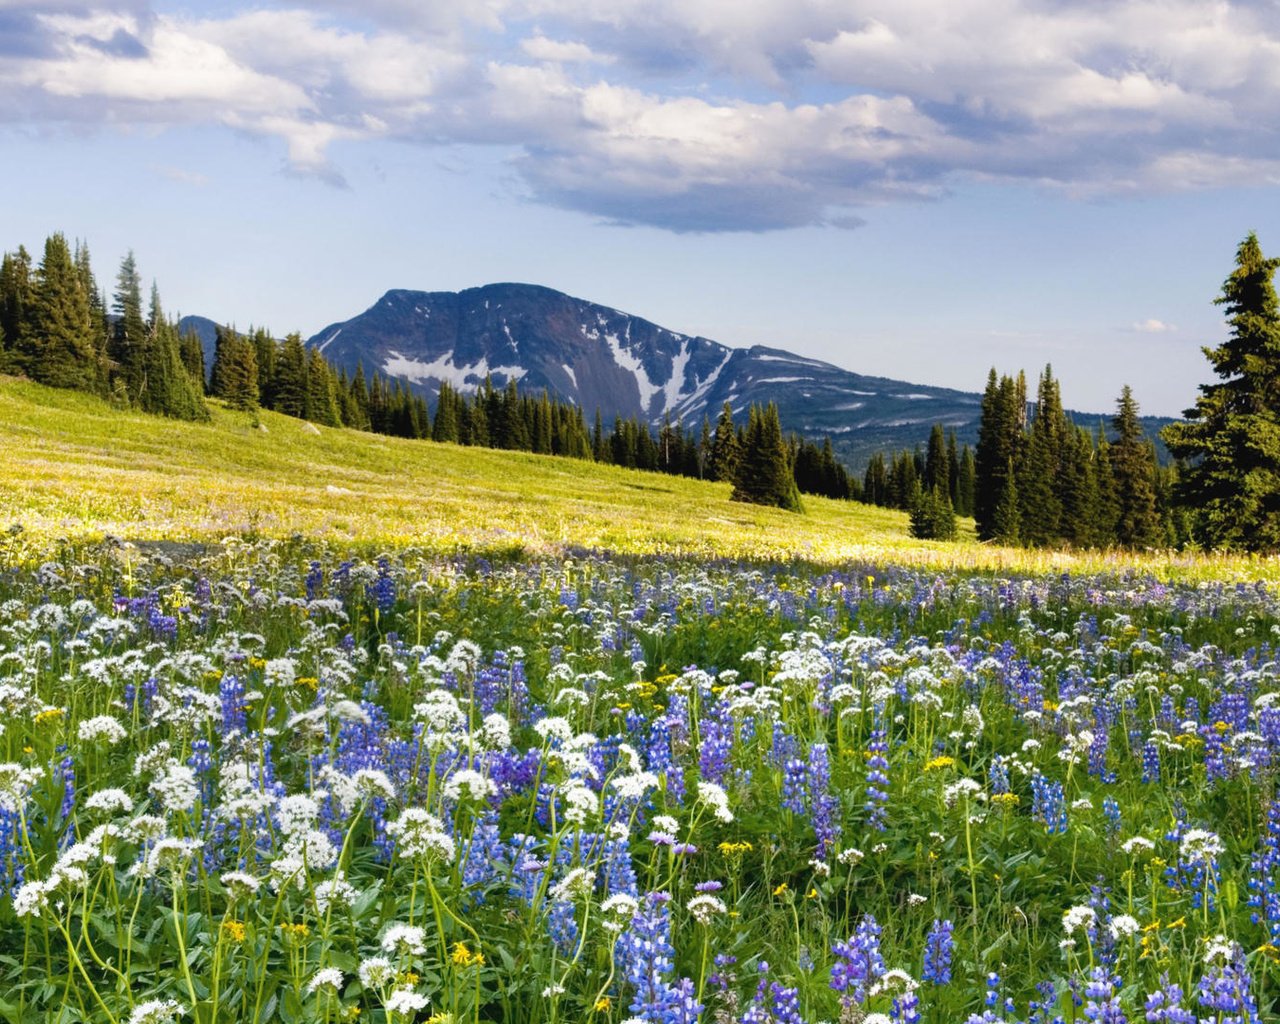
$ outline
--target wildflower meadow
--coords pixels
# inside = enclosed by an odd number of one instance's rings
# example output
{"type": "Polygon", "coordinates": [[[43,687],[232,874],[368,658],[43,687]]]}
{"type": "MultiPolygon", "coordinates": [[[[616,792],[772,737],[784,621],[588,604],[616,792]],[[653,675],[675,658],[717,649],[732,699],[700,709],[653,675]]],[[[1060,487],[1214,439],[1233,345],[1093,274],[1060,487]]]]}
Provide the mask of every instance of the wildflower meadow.
{"type": "Polygon", "coordinates": [[[0,584],[0,1018],[11,1022],[472,1022],[1037,1022],[1257,1022],[1280,1013],[1280,661],[1280,591],[1268,583],[1172,582],[1132,572],[1016,575],[868,564],[840,568],[654,557],[455,558],[403,549],[366,557],[297,540],[190,545],[89,543],[28,561],[9,538],[0,584]]]}

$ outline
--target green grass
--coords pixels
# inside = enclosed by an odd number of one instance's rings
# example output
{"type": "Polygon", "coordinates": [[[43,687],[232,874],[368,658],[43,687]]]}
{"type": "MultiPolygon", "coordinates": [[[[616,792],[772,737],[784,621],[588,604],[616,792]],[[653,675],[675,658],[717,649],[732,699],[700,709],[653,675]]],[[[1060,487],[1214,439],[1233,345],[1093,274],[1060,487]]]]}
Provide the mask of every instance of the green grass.
{"type": "Polygon", "coordinates": [[[218,541],[229,535],[304,538],[343,545],[418,547],[431,552],[482,551],[545,554],[583,548],[638,555],[659,554],[762,559],[801,559],[826,565],[855,559],[1000,571],[1143,569],[1162,575],[1280,576],[1275,560],[1119,553],[1028,552],[977,544],[970,519],[962,522],[960,541],[949,544],[912,539],[904,512],[807,496],[803,515],[730,502],[729,486],[560,458],[392,438],[349,430],[318,427],[265,411],[256,417],[215,406],[211,424],[187,424],[119,410],[94,397],[0,376],[0,527],[18,523],[36,548],[61,540],[88,541],[111,535],[130,540],[218,541]]]}
{"type": "Polygon", "coordinates": [[[520,549],[540,553],[582,547],[640,554],[672,552],[715,556],[804,557],[823,562],[889,546],[941,552],[943,546],[910,540],[904,513],[806,496],[806,514],[799,515],[730,502],[729,486],[552,457],[401,439],[311,425],[269,412],[254,417],[215,406],[212,424],[189,424],[120,411],[91,396],[46,388],[11,378],[0,378],[0,484],[6,498],[2,523],[20,523],[32,537],[94,540],[107,533],[128,539],[218,540],[230,533],[285,537],[300,533],[316,540],[421,546],[434,550],[520,549]]]}

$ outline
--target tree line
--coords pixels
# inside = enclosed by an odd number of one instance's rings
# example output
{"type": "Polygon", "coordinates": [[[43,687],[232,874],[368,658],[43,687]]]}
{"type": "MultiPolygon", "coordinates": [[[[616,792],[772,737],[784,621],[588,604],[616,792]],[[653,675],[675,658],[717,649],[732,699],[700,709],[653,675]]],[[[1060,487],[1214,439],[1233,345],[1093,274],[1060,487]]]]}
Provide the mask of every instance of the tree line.
{"type": "Polygon", "coordinates": [[[0,372],[21,374],[45,385],[94,392],[121,406],[185,420],[209,420],[206,395],[222,399],[232,408],[253,413],[262,408],[328,426],[341,426],[395,436],[581,458],[638,469],[730,482],[734,499],[800,510],[800,492],[845,499],[860,497],[860,485],[835,458],[829,437],[820,445],[795,435],[785,440],[775,405],[749,408],[746,423],[738,425],[727,402],[714,428],[705,416],[699,434],[668,418],[656,432],[640,419],[617,417],[607,433],[598,410],[591,429],[578,406],[551,398],[545,390],[537,397],[520,392],[514,379],[497,388],[489,377],[470,396],[444,381],[433,409],[399,380],[336,368],[294,333],[279,341],[267,328],[216,327],[213,364],[206,368],[203,344],[194,332],[180,333],[177,322],[165,314],[155,283],[144,313],[141,278],[132,252],[123,258],[110,301],[96,283],[87,246],[56,233],[48,237],[38,265],[23,246],[0,257],[0,372]]]}

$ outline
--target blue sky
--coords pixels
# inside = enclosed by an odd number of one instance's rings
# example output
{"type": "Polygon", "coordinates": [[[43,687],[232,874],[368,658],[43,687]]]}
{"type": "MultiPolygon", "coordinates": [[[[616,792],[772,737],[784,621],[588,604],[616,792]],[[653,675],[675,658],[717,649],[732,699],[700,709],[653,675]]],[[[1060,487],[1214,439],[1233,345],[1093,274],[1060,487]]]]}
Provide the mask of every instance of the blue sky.
{"type": "Polygon", "coordinates": [[[1106,411],[1127,382],[1147,413],[1177,414],[1209,374],[1199,346],[1218,342],[1225,329],[1213,301],[1243,235],[1256,229],[1266,251],[1280,253],[1280,16],[1273,4],[1192,0],[830,0],[403,0],[181,3],[146,0],[0,0],[0,181],[7,199],[0,246],[36,248],[53,229],[88,240],[104,285],[129,247],[172,310],[306,334],[365,309],[387,288],[455,289],[496,281],[536,281],[732,345],[773,344],[864,372],[979,391],[992,364],[1004,372],[1052,363],[1071,407],[1106,411]]]}

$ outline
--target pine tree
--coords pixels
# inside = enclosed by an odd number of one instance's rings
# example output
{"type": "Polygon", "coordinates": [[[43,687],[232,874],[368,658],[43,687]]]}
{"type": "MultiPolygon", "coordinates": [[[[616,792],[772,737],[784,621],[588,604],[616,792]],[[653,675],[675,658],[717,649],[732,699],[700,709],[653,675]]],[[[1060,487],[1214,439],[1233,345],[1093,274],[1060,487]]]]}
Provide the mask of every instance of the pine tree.
{"type": "MultiPolygon", "coordinates": [[[[326,361],[317,349],[307,350],[305,418],[313,422],[329,426],[341,426],[341,418],[334,377],[326,361]]],[[[415,424],[413,436],[422,438],[427,431],[427,418],[422,409],[415,409],[415,424]]],[[[301,345],[300,336],[293,335],[301,345]]]]}
{"type": "Polygon", "coordinates": [[[957,474],[955,510],[961,516],[973,517],[974,513],[976,474],[974,455],[972,449],[966,444],[963,448],[960,455],[957,474]]]}
{"type": "Polygon", "coordinates": [[[1116,540],[1122,547],[1145,548],[1159,544],[1164,538],[1157,510],[1155,485],[1156,467],[1154,448],[1145,437],[1138,419],[1138,408],[1130,387],[1126,383],[1117,402],[1117,412],[1112,422],[1116,435],[1111,444],[1111,462],[1117,498],[1116,540]]]}
{"type": "Polygon", "coordinates": [[[940,487],[949,487],[949,464],[947,458],[945,434],[942,424],[936,422],[931,429],[925,456],[925,467],[922,482],[923,489],[928,492],[940,487]]]}
{"type": "Polygon", "coordinates": [[[989,540],[996,536],[995,513],[1004,499],[1014,461],[1016,437],[1020,430],[1017,420],[1013,384],[1009,378],[997,378],[996,370],[991,368],[982,402],[978,441],[975,457],[975,488],[974,513],[979,540],[989,540]]]}
{"type": "Polygon", "coordinates": [[[18,356],[28,324],[28,308],[32,299],[33,287],[31,258],[26,249],[20,245],[15,253],[5,253],[0,265],[0,336],[3,340],[3,347],[0,351],[0,372],[18,369],[18,356]]]}
{"type": "Polygon", "coordinates": [[[98,380],[90,304],[75,266],[65,237],[58,232],[48,238],[26,310],[28,321],[16,347],[20,364],[34,380],[56,387],[94,391],[98,380]]]}
{"type": "Polygon", "coordinates": [[[751,406],[745,440],[737,467],[731,500],[774,506],[793,511],[803,511],[783,438],[776,405],[770,403],[764,410],[751,406]]]}
{"type": "Polygon", "coordinates": [[[137,404],[147,384],[146,350],[148,342],[148,329],[142,313],[141,281],[132,251],[121,262],[113,304],[114,321],[108,347],[108,354],[114,368],[113,387],[128,404],[137,404]]]}
{"type": "Polygon", "coordinates": [[[182,360],[176,326],[165,318],[158,291],[153,283],[145,344],[143,350],[144,378],[147,383],[140,396],[139,406],[145,411],[191,421],[209,419],[209,413],[203,400],[202,389],[188,373],[182,360]]]}
{"type": "Polygon", "coordinates": [[[248,339],[231,328],[218,326],[213,375],[213,394],[224,399],[231,408],[251,412],[256,411],[259,405],[256,359],[254,347],[248,339]]]}
{"type": "Polygon", "coordinates": [[[869,504],[880,506],[886,506],[889,502],[889,491],[888,474],[883,454],[877,451],[870,459],[864,475],[863,490],[863,501],[869,504]]]}
{"type": "Polygon", "coordinates": [[[1000,500],[994,512],[991,539],[1007,545],[1015,545],[1021,543],[1020,504],[1017,489],[1017,483],[1012,458],[1006,468],[1005,478],[1006,482],[1002,490],[1000,500]]]}
{"type": "Polygon", "coordinates": [[[1117,543],[1118,498],[1112,464],[1110,444],[1100,423],[1095,441],[1096,504],[1091,518],[1093,535],[1092,546],[1103,548],[1110,547],[1117,543]]]}
{"type": "Polygon", "coordinates": [[[952,540],[956,537],[956,516],[947,491],[939,484],[926,490],[918,487],[910,511],[910,531],[912,536],[923,539],[952,540]]]}
{"type": "Polygon", "coordinates": [[[1064,416],[1057,381],[1053,378],[1051,368],[1047,366],[1039,381],[1035,417],[1032,423],[1022,475],[1019,479],[1020,508],[1020,534],[1022,541],[1030,545],[1047,545],[1058,539],[1061,533],[1062,504],[1058,489],[1061,481],[1064,416]]]}
{"type": "Polygon", "coordinates": [[[1186,421],[1166,426],[1162,435],[1172,455],[1185,462],[1177,493],[1179,503],[1194,512],[1194,536],[1202,545],[1255,551],[1280,549],[1280,307],[1272,281],[1280,259],[1265,258],[1255,234],[1250,233],[1238,248],[1235,267],[1214,303],[1225,306],[1231,336],[1218,347],[1203,349],[1219,381],[1201,386],[1194,407],[1185,411],[1186,421]]]}
{"type": "Polygon", "coordinates": [[[273,398],[271,407],[280,413],[299,418],[306,418],[308,405],[308,357],[300,335],[296,333],[288,334],[276,355],[272,376],[273,398]]]}
{"type": "Polygon", "coordinates": [[[730,481],[735,479],[737,467],[741,452],[731,404],[726,401],[723,406],[714,431],[708,474],[709,479],[719,481],[730,481]]]}

